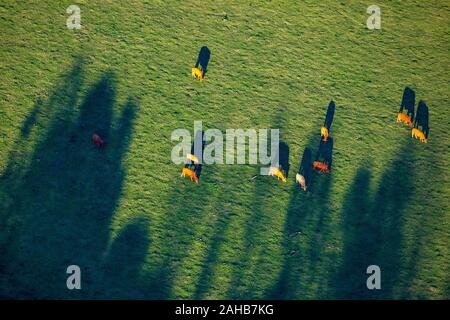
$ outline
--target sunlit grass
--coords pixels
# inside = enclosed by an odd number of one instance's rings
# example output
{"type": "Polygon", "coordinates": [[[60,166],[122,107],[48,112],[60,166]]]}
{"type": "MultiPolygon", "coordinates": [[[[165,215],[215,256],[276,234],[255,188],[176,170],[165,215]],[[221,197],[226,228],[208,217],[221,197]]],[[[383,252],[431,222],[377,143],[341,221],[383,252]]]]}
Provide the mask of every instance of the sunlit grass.
{"type": "Polygon", "coordinates": [[[381,1],[383,30],[371,31],[365,28],[367,2],[355,1],[349,4],[338,1],[258,1],[245,4],[239,1],[160,1],[96,2],[78,1],[82,11],[82,30],[73,32],[65,27],[65,10],[71,1],[47,1],[46,5],[8,2],[0,4],[1,47],[0,116],[0,200],[2,233],[0,245],[8,249],[0,263],[6,272],[0,276],[0,295],[8,297],[111,298],[346,298],[344,272],[360,272],[365,280],[365,270],[356,269],[363,258],[374,256],[373,264],[385,263],[389,290],[371,293],[354,290],[351,298],[448,298],[449,160],[448,148],[449,60],[448,44],[450,8],[444,3],[381,1]],[[179,178],[181,167],[171,163],[171,132],[179,127],[193,130],[193,121],[202,119],[204,128],[280,128],[281,138],[290,146],[290,172],[286,185],[266,176],[251,180],[259,171],[255,166],[204,166],[199,186],[179,178]],[[106,155],[98,155],[87,141],[78,141],[80,149],[72,150],[74,159],[64,154],[68,137],[64,127],[75,123],[87,95],[107,71],[114,76],[111,126],[120,127],[120,115],[130,97],[139,107],[132,124],[129,145],[122,155],[114,154],[123,137],[115,137],[106,155]],[[299,192],[293,181],[305,146],[310,146],[315,154],[327,106],[333,98],[337,105],[332,131],[335,144],[332,177],[316,176],[316,189],[310,196],[299,192]],[[394,121],[405,85],[416,90],[416,103],[423,98],[430,109],[430,140],[427,146],[409,138],[410,130],[394,121]],[[356,228],[348,227],[351,211],[352,202],[369,206],[369,214],[387,202],[383,213],[390,219],[398,217],[398,230],[392,230],[372,216],[375,232],[384,235],[380,246],[366,245],[372,252],[356,253],[352,250],[365,247],[365,234],[356,248],[353,238],[373,227],[367,222],[356,228]],[[52,175],[52,161],[62,159],[81,172],[78,182],[87,188],[76,193],[64,192],[57,186],[69,184],[66,178],[52,175]],[[205,82],[194,81],[189,74],[201,46],[207,45],[212,53],[205,82]],[[71,263],[82,265],[86,281],[81,293],[65,290],[65,266],[71,263]],[[124,179],[112,190],[100,191],[94,181],[108,189],[112,164],[71,164],[77,159],[121,160],[118,172],[124,179]],[[355,197],[351,189],[362,167],[371,171],[366,199],[355,197]],[[26,139],[21,134],[21,129],[40,97],[44,102],[26,139]],[[107,196],[115,198],[106,219],[92,220],[103,208],[91,204],[110,205],[107,196]],[[67,77],[78,60],[83,60],[79,78],[67,77]],[[301,230],[305,236],[290,237],[291,232],[301,230]],[[389,190],[407,193],[406,200],[389,190]],[[40,158],[48,159],[51,166],[35,161],[40,158]],[[382,253],[400,255],[391,260],[382,253]],[[25,175],[42,177],[31,181],[25,175]],[[47,137],[53,131],[61,137],[47,137]],[[400,212],[390,210],[398,204],[400,212]],[[401,171],[408,164],[409,173],[401,171]]]}

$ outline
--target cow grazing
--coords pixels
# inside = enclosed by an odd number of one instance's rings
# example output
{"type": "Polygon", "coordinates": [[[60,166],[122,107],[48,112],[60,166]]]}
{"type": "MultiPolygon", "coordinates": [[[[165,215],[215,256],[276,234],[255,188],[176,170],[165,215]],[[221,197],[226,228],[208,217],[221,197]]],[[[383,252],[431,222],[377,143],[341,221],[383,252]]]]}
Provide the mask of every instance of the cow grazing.
{"type": "Polygon", "coordinates": [[[92,136],[92,140],[95,144],[97,147],[102,148],[105,146],[105,142],[104,141],[98,134],[94,133],[92,136]]]}
{"type": "Polygon", "coordinates": [[[334,143],[333,142],[333,138],[329,137],[326,142],[322,140],[320,142],[318,151],[314,163],[313,161],[313,166],[315,170],[319,170],[319,172],[324,172],[331,173],[332,159],[333,147],[334,143]]]}
{"type": "Polygon", "coordinates": [[[271,176],[275,176],[280,180],[284,182],[288,181],[287,180],[283,172],[279,168],[275,167],[271,167],[269,171],[269,175],[271,176]]]}
{"type": "Polygon", "coordinates": [[[323,139],[324,142],[326,142],[328,138],[329,134],[328,129],[326,127],[322,127],[321,130],[321,135],[323,139]]]}
{"type": "Polygon", "coordinates": [[[309,148],[305,148],[301,161],[300,167],[297,174],[296,175],[296,181],[305,192],[307,191],[311,183],[312,161],[312,156],[311,149],[309,148]]]}
{"type": "Polygon", "coordinates": [[[421,142],[427,143],[427,139],[424,134],[423,132],[416,128],[413,128],[412,131],[411,136],[417,139],[420,139],[421,142]]]}
{"type": "Polygon", "coordinates": [[[204,79],[204,75],[202,71],[200,69],[196,68],[192,68],[192,76],[196,78],[200,78],[198,79],[202,80],[204,79]]]}
{"type": "Polygon", "coordinates": [[[413,124],[411,117],[406,114],[402,112],[399,112],[397,115],[397,122],[402,122],[408,125],[412,126],[413,124]]]}
{"type": "Polygon", "coordinates": [[[190,178],[196,182],[197,184],[199,181],[199,180],[195,172],[187,168],[183,168],[182,172],[181,177],[185,177],[186,176],[190,178]]]}
{"type": "Polygon", "coordinates": [[[297,173],[296,176],[296,182],[299,183],[299,184],[304,191],[306,192],[307,190],[306,180],[304,176],[302,175],[297,173]]]}
{"type": "Polygon", "coordinates": [[[319,172],[322,172],[331,173],[331,172],[329,168],[325,163],[318,161],[314,161],[313,164],[314,169],[319,170],[319,172]]]}

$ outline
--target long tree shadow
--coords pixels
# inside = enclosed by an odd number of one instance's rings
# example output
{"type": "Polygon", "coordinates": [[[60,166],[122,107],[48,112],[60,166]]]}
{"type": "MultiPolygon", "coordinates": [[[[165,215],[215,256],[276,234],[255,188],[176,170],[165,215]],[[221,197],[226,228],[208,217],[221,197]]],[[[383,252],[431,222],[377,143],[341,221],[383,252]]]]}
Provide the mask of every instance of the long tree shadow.
{"type": "MultiPolygon", "coordinates": [[[[330,192],[332,184],[332,176],[312,173],[309,167],[308,180],[308,193],[304,193],[297,184],[293,186],[288,206],[286,220],[283,229],[283,235],[282,246],[285,251],[282,267],[273,286],[266,291],[265,298],[270,299],[295,299],[309,291],[312,286],[317,284],[317,264],[323,254],[324,236],[328,227],[327,218],[330,192]]],[[[316,148],[320,138],[318,132],[313,132],[305,148],[305,154],[300,161],[299,167],[304,166],[305,157],[310,158],[310,150],[316,148]]],[[[312,165],[309,159],[308,164],[312,165]]]]}
{"type": "MultiPolygon", "coordinates": [[[[310,179],[310,186],[315,184],[315,192],[308,195],[299,191],[300,187],[296,185],[292,188],[286,220],[283,230],[283,239],[281,245],[283,253],[280,257],[283,261],[280,273],[274,285],[263,292],[257,291],[260,287],[255,279],[255,274],[261,275],[269,264],[273,263],[265,252],[266,250],[263,239],[267,239],[266,233],[271,231],[272,217],[264,213],[264,206],[269,203],[273,206],[277,194],[272,189],[281,187],[276,180],[266,181],[261,180],[256,182],[252,212],[246,224],[246,231],[243,241],[244,250],[239,259],[239,264],[233,274],[232,280],[226,297],[234,299],[244,298],[248,299],[263,298],[295,298],[300,289],[297,280],[300,272],[302,255],[319,255],[323,241],[322,233],[327,227],[326,217],[329,193],[332,180],[332,176],[321,176],[310,179]],[[306,231],[314,249],[302,252],[299,243],[301,236],[292,236],[305,227],[302,222],[311,217],[313,227],[306,231]]],[[[315,149],[320,139],[320,124],[317,130],[311,134],[311,139],[306,143],[306,148],[315,149]]],[[[310,270],[307,281],[314,282],[315,273],[314,256],[313,262],[306,267],[310,270]]],[[[284,120],[280,118],[273,121],[279,128],[283,127],[284,120]]]]}
{"type": "Polygon", "coordinates": [[[195,291],[193,297],[195,299],[205,299],[208,292],[212,287],[215,274],[215,268],[217,265],[223,249],[223,244],[226,243],[226,235],[230,228],[230,224],[234,214],[233,210],[228,208],[228,203],[230,198],[234,198],[233,194],[237,191],[232,187],[240,183],[239,177],[236,178],[232,177],[230,181],[228,178],[228,186],[223,186],[220,191],[218,191],[217,199],[215,199],[214,209],[221,213],[219,218],[215,222],[212,229],[212,233],[210,241],[207,247],[207,253],[202,265],[201,273],[197,281],[195,291]]]}
{"type": "MultiPolygon", "coordinates": [[[[202,264],[202,270],[197,282],[193,298],[196,299],[204,299],[209,291],[213,286],[213,280],[215,275],[215,270],[222,252],[222,247],[225,242],[226,233],[230,230],[232,221],[236,221],[234,216],[239,215],[232,211],[233,207],[229,210],[227,204],[230,200],[235,198],[232,193],[236,192],[239,193],[234,186],[242,184],[242,177],[238,174],[233,177],[230,177],[226,180],[231,187],[224,186],[217,194],[217,198],[214,203],[216,210],[220,210],[221,214],[220,218],[214,223],[212,237],[208,246],[207,254],[202,264]]],[[[257,244],[258,240],[256,236],[257,232],[264,224],[264,219],[258,219],[262,208],[265,197],[273,185],[279,183],[275,179],[267,177],[258,177],[257,174],[255,182],[255,188],[259,191],[254,195],[258,199],[253,199],[252,212],[250,216],[246,218],[246,229],[244,233],[243,243],[241,245],[245,251],[239,258],[239,267],[230,272],[231,280],[229,286],[230,290],[226,292],[221,291],[224,297],[231,298],[248,297],[252,296],[246,292],[247,286],[241,282],[244,273],[251,269],[250,263],[251,253],[257,244]]],[[[284,142],[280,142],[279,159],[279,165],[285,172],[288,176],[289,166],[289,146],[284,142]]],[[[274,156],[273,149],[271,156],[274,156]]],[[[267,144],[270,146],[270,140],[267,144]]]]}
{"type": "MultiPolygon", "coordinates": [[[[64,119],[72,119],[74,107],[77,103],[80,88],[83,83],[84,65],[84,58],[79,58],[74,63],[71,69],[59,82],[45,104],[41,96],[36,102],[23,124],[18,138],[14,142],[14,146],[9,155],[7,166],[0,179],[1,211],[1,229],[6,231],[0,234],[0,245],[2,253],[0,257],[1,280],[0,295],[8,297],[35,297],[40,295],[29,280],[33,273],[33,266],[29,266],[27,262],[33,262],[32,257],[33,252],[32,247],[34,240],[39,246],[40,240],[38,235],[25,233],[26,227],[33,222],[33,213],[40,220],[42,211],[40,200],[35,198],[38,193],[43,191],[44,186],[35,183],[35,176],[40,176],[31,165],[41,162],[41,158],[36,151],[30,155],[30,150],[33,146],[33,142],[28,139],[41,111],[45,111],[47,117],[60,118],[60,124],[64,123],[64,119]],[[63,118],[63,110],[58,105],[66,105],[63,118]]],[[[39,273],[34,276],[39,280],[39,273]]],[[[37,143],[42,146],[42,141],[37,143]]],[[[41,296],[49,293],[45,292],[41,296]]]]}
{"type": "Polygon", "coordinates": [[[239,262],[234,268],[228,290],[225,296],[229,299],[252,299],[256,298],[255,292],[251,292],[249,280],[250,276],[255,265],[252,261],[261,249],[262,245],[260,235],[265,233],[270,218],[264,215],[264,205],[268,199],[272,194],[273,190],[278,184],[283,183],[270,177],[263,177],[256,179],[254,197],[251,207],[252,208],[250,214],[244,222],[245,230],[242,241],[242,253],[239,254],[239,262]]]}
{"type": "MultiPolygon", "coordinates": [[[[198,279],[193,299],[204,299],[213,285],[214,272],[219,260],[223,244],[226,243],[226,233],[230,230],[232,222],[236,221],[234,216],[240,215],[233,212],[233,207],[229,211],[227,204],[231,199],[238,198],[233,196],[235,192],[239,193],[234,186],[242,184],[242,177],[238,174],[227,179],[228,184],[232,187],[224,187],[218,194],[215,206],[222,212],[221,216],[214,225],[212,238],[208,247],[207,255],[202,264],[202,270],[198,279]]],[[[255,195],[258,199],[254,199],[254,203],[252,206],[252,214],[246,219],[246,231],[244,235],[242,247],[248,250],[239,257],[239,268],[230,272],[231,279],[228,292],[221,291],[224,297],[230,298],[241,297],[250,297],[250,295],[242,291],[247,289],[241,281],[244,272],[250,270],[249,261],[251,257],[250,253],[257,241],[255,230],[260,228],[263,223],[263,219],[258,220],[258,216],[261,212],[262,204],[264,196],[269,192],[270,186],[277,183],[273,178],[259,177],[259,169],[255,178],[255,188],[260,191],[255,195]],[[265,181],[267,179],[271,179],[271,182],[265,181]]],[[[289,171],[289,146],[281,140],[278,156],[279,157],[278,164],[287,176],[289,171]]],[[[274,150],[271,150],[271,157],[275,156],[274,150]]],[[[270,146],[270,141],[266,143],[270,146]]]]}
{"type": "Polygon", "coordinates": [[[307,146],[304,150],[297,173],[296,178],[297,180],[297,175],[301,177],[303,177],[303,181],[299,180],[305,184],[300,186],[305,190],[303,191],[309,191],[312,183],[313,173],[313,169],[312,162],[313,164],[312,156],[312,152],[310,148],[307,146]]]}
{"type": "MultiPolygon", "coordinates": [[[[241,246],[243,251],[239,255],[239,261],[233,269],[230,282],[225,297],[229,299],[254,299],[258,297],[258,293],[253,288],[254,283],[252,283],[251,278],[258,268],[262,268],[264,257],[260,255],[264,250],[264,246],[263,241],[268,238],[264,236],[270,229],[272,217],[264,213],[265,204],[273,197],[277,197],[274,189],[281,187],[282,181],[277,181],[276,177],[260,176],[255,181],[253,197],[251,207],[251,211],[244,222],[245,228],[241,246]]],[[[285,113],[281,111],[276,113],[271,122],[271,127],[279,129],[281,134],[278,150],[270,150],[270,158],[276,157],[276,152],[278,152],[278,164],[288,178],[289,174],[289,147],[287,143],[282,140],[282,131],[286,122],[285,113]]],[[[271,138],[266,144],[270,149],[271,143],[271,138]]]]}
{"type": "Polygon", "coordinates": [[[396,286],[399,277],[402,239],[402,232],[403,222],[402,211],[409,200],[412,192],[410,188],[414,180],[414,152],[408,148],[410,144],[405,143],[395,159],[382,176],[375,194],[371,197],[370,188],[370,166],[361,168],[357,172],[353,183],[344,202],[342,216],[343,236],[344,242],[342,263],[330,280],[330,288],[334,297],[341,299],[376,299],[380,298],[387,299],[393,298],[393,291],[396,286]],[[382,284],[382,290],[368,290],[366,286],[367,275],[366,270],[369,265],[377,265],[381,268],[382,284]]]}
{"type": "Polygon", "coordinates": [[[162,299],[173,299],[179,297],[178,289],[183,290],[184,288],[177,287],[178,283],[176,281],[180,275],[179,273],[188,269],[183,267],[183,263],[190,258],[189,254],[193,244],[204,236],[202,231],[209,222],[205,217],[211,212],[208,205],[215,204],[214,199],[217,195],[212,192],[213,190],[209,184],[214,183],[213,181],[208,181],[209,177],[213,176],[215,172],[215,165],[206,165],[202,170],[201,181],[197,184],[187,179],[180,178],[176,179],[171,190],[168,194],[165,206],[167,215],[160,227],[161,232],[158,237],[159,243],[155,245],[156,255],[150,257],[152,260],[152,270],[146,274],[147,279],[155,287],[151,298],[162,299]]]}
{"type": "Polygon", "coordinates": [[[95,298],[124,299],[130,298],[135,299],[146,299],[155,298],[154,290],[156,282],[150,284],[144,281],[141,270],[147,255],[149,244],[149,234],[148,229],[149,221],[143,216],[138,216],[121,229],[118,236],[114,240],[105,257],[102,263],[102,270],[101,275],[103,276],[101,285],[108,284],[109,288],[106,292],[101,292],[102,287],[96,288],[95,298]]]}
{"type": "MultiPolygon", "coordinates": [[[[78,109],[77,104],[83,77],[83,61],[75,62],[73,69],[65,76],[46,102],[40,101],[22,126],[21,139],[27,139],[36,122],[37,114],[41,112],[50,116],[50,120],[42,125],[46,127],[46,133],[36,142],[28,163],[18,163],[12,154],[7,168],[2,177],[2,199],[6,200],[2,208],[7,219],[8,237],[2,239],[1,247],[7,248],[1,258],[0,265],[7,275],[2,280],[2,295],[19,298],[76,298],[93,296],[97,293],[106,291],[108,283],[101,283],[103,269],[101,259],[109,239],[110,222],[116,208],[126,173],[122,160],[128,148],[137,104],[130,99],[120,116],[113,118],[113,105],[115,101],[115,76],[107,71],[89,91],[78,109]],[[83,290],[69,292],[66,287],[66,268],[72,264],[79,265],[83,273],[83,290]],[[99,133],[105,140],[108,146],[102,150],[96,148],[91,141],[92,133],[99,133]]],[[[29,142],[24,140],[16,142],[18,147],[29,142]]],[[[129,261],[130,265],[141,262],[129,261]]]]}
{"type": "MultiPolygon", "coordinates": [[[[332,183],[332,176],[312,173],[312,150],[316,150],[316,160],[321,160],[321,157],[326,158],[330,168],[333,149],[332,138],[329,137],[327,143],[323,142],[318,132],[313,131],[310,135],[303,154],[300,160],[298,173],[304,177],[308,193],[304,193],[297,184],[293,186],[287,210],[286,220],[283,229],[283,235],[282,246],[285,250],[282,267],[274,284],[265,292],[265,298],[272,299],[294,299],[300,296],[306,297],[315,296],[311,288],[318,288],[319,292],[324,285],[319,271],[324,255],[324,251],[329,223],[329,202],[332,183]],[[330,146],[325,152],[323,147],[324,143],[330,146]]],[[[335,110],[335,101],[330,101],[323,126],[330,132],[333,121],[335,110]]]]}

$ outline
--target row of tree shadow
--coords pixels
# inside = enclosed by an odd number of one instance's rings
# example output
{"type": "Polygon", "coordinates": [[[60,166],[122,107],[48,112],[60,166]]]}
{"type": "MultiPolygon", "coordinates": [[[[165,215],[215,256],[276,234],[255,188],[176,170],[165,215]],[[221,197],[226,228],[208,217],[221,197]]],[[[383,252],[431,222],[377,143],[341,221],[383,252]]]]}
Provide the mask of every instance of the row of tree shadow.
{"type": "Polygon", "coordinates": [[[117,116],[112,113],[116,95],[116,79],[113,73],[107,72],[90,88],[84,97],[80,96],[84,83],[85,59],[79,58],[68,73],[64,76],[45,102],[43,98],[38,100],[21,128],[20,135],[14,143],[7,166],[0,179],[2,232],[0,238],[1,255],[0,260],[0,296],[18,298],[44,297],[65,298],[70,297],[66,288],[66,268],[73,263],[82,267],[83,285],[91,289],[92,296],[103,296],[104,288],[93,285],[124,272],[133,275],[126,259],[142,259],[147,247],[141,242],[146,238],[142,233],[145,225],[138,220],[127,227],[113,245],[110,256],[102,257],[101,253],[105,251],[110,237],[110,223],[120,196],[126,171],[122,163],[130,142],[133,123],[138,107],[138,102],[130,97],[117,116]],[[92,133],[99,133],[109,145],[103,150],[96,149],[91,141],[92,133]],[[135,250],[126,250],[117,256],[123,246],[122,242],[129,242],[135,250]],[[44,129],[45,133],[33,140],[33,131],[40,132],[44,129]]]}
{"type": "Polygon", "coordinates": [[[398,283],[401,267],[400,263],[402,243],[403,209],[411,198],[411,185],[414,180],[414,153],[406,146],[402,146],[395,158],[385,171],[374,193],[371,190],[371,161],[361,164],[344,199],[341,213],[342,249],[340,262],[335,255],[327,254],[325,246],[329,241],[330,221],[330,193],[333,176],[314,177],[314,194],[308,200],[298,187],[294,187],[288,207],[284,233],[283,247],[299,251],[293,256],[286,256],[283,267],[275,284],[267,293],[266,298],[277,299],[293,299],[307,295],[308,290],[315,287],[317,298],[334,299],[359,299],[394,298],[393,291],[398,283]],[[382,271],[383,290],[368,290],[366,286],[367,275],[366,270],[369,265],[379,265],[382,271]],[[311,217],[315,217],[313,226],[306,231],[308,247],[302,252],[300,248],[301,237],[292,237],[311,217]],[[318,270],[323,267],[322,260],[326,258],[329,264],[326,271],[318,270]],[[329,277],[322,277],[325,273],[329,277]]]}
{"type": "MultiPolygon", "coordinates": [[[[213,284],[213,270],[219,259],[219,250],[227,240],[225,234],[230,231],[233,214],[226,209],[232,187],[227,187],[218,194],[201,185],[197,188],[175,184],[166,199],[167,218],[161,237],[166,245],[160,247],[162,258],[152,272],[143,275],[142,268],[145,262],[152,261],[148,216],[143,212],[136,215],[111,242],[110,235],[112,218],[121,195],[126,172],[123,160],[129,145],[138,102],[132,98],[122,107],[120,115],[115,116],[113,110],[116,93],[116,80],[113,73],[106,74],[81,98],[85,64],[80,58],[46,101],[40,99],[25,121],[6,168],[0,179],[1,213],[0,258],[0,296],[14,298],[132,298],[162,299],[173,297],[173,280],[180,270],[180,260],[186,256],[195,239],[195,227],[203,222],[211,210],[224,213],[212,225],[212,233],[198,279],[193,298],[204,298],[213,284]],[[83,269],[83,291],[66,290],[66,267],[75,263],[83,269]],[[49,122],[44,124],[46,131],[32,147],[32,133],[41,125],[40,114],[50,115],[49,122]],[[89,140],[94,131],[104,137],[108,146],[103,150],[96,149],[89,140]]],[[[402,210],[411,195],[408,189],[412,182],[414,153],[402,147],[383,175],[375,194],[369,192],[371,181],[370,164],[362,164],[347,194],[342,211],[343,250],[341,263],[327,278],[319,277],[316,266],[325,252],[323,236],[330,227],[329,208],[333,177],[329,175],[308,178],[314,191],[307,195],[297,186],[292,187],[283,233],[282,245],[286,251],[279,275],[263,297],[286,299],[300,297],[311,283],[319,283],[323,298],[390,298],[400,271],[402,210]],[[383,290],[379,293],[370,292],[365,288],[367,267],[376,263],[383,269],[383,290]],[[310,217],[314,217],[315,225],[307,251],[299,250],[299,237],[291,237],[310,217]]],[[[263,298],[254,296],[254,283],[242,282],[251,267],[254,271],[271,262],[260,252],[255,267],[253,247],[271,220],[263,206],[274,193],[271,184],[256,180],[251,208],[246,220],[242,251],[232,269],[227,298],[263,298]]],[[[314,131],[305,149],[311,150],[318,137],[314,131]]],[[[275,119],[273,125],[281,128],[285,120],[275,119]]],[[[289,164],[289,148],[286,143],[284,156],[289,164]]],[[[208,167],[208,174],[214,174],[214,167],[208,167]]]]}

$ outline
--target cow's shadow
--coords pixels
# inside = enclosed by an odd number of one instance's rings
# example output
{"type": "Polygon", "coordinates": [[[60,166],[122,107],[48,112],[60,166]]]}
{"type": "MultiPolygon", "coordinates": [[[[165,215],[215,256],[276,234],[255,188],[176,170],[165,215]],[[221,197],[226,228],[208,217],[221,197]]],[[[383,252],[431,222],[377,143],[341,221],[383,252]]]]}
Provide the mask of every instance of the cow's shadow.
{"type": "Polygon", "coordinates": [[[288,144],[283,141],[281,141],[279,147],[279,164],[284,173],[285,173],[285,177],[288,178],[289,172],[289,166],[290,168],[289,161],[289,148],[288,144]]]}
{"type": "Polygon", "coordinates": [[[310,148],[306,147],[303,153],[298,172],[299,175],[303,176],[305,180],[305,184],[308,190],[312,184],[312,176],[313,172],[312,167],[312,152],[310,148]]]}
{"type": "Polygon", "coordinates": [[[331,171],[333,156],[334,141],[332,137],[328,137],[327,141],[324,141],[321,139],[318,150],[316,154],[315,161],[319,161],[325,163],[331,171]]]}
{"type": "Polygon", "coordinates": [[[403,112],[404,108],[405,110],[406,108],[407,114],[412,120],[414,119],[415,109],[415,94],[414,90],[409,87],[405,87],[403,94],[402,99],[400,106],[399,112],[403,112]]]}
{"type": "Polygon", "coordinates": [[[200,49],[197,60],[195,64],[195,68],[200,68],[204,76],[206,75],[211,53],[210,49],[206,46],[204,46],[200,49]]]}
{"type": "Polygon", "coordinates": [[[421,100],[418,105],[416,116],[414,122],[414,128],[419,128],[419,125],[426,138],[428,138],[430,128],[429,127],[429,113],[428,108],[426,104],[423,100],[421,100]]]}
{"type": "Polygon", "coordinates": [[[335,103],[334,101],[330,101],[330,102],[327,109],[326,117],[324,122],[324,126],[329,132],[331,129],[331,127],[333,122],[335,110],[335,103]]]}

